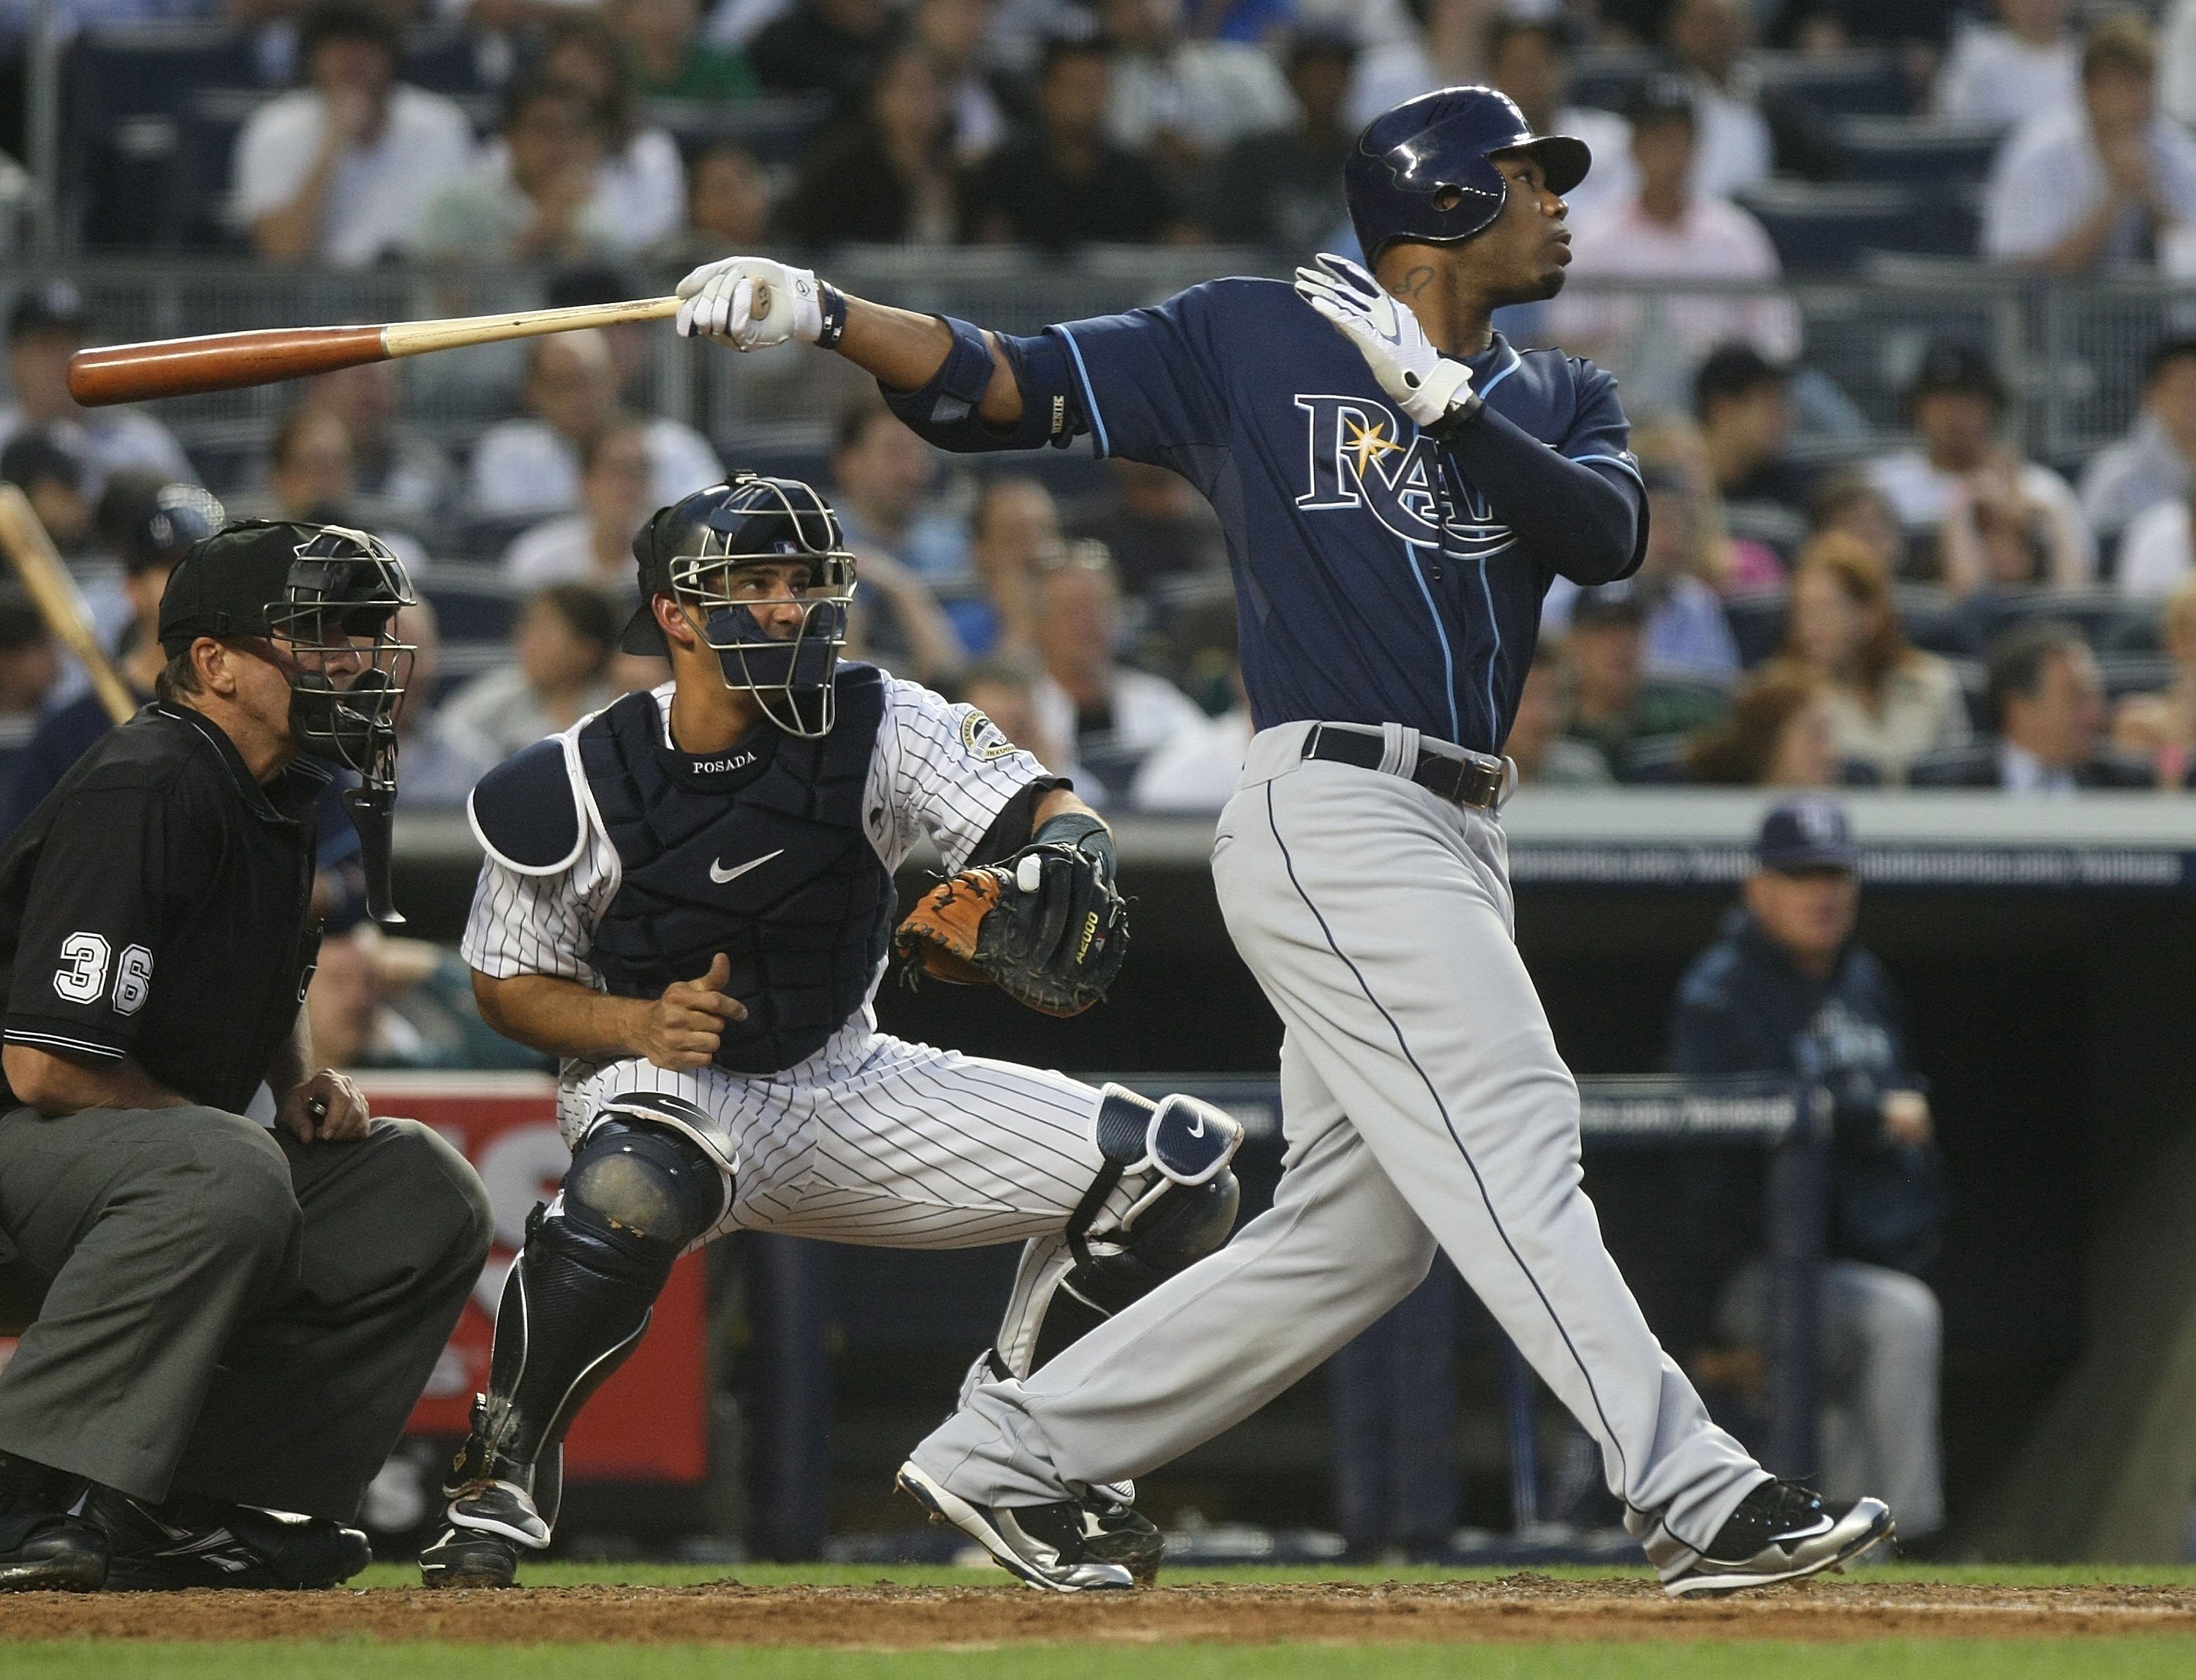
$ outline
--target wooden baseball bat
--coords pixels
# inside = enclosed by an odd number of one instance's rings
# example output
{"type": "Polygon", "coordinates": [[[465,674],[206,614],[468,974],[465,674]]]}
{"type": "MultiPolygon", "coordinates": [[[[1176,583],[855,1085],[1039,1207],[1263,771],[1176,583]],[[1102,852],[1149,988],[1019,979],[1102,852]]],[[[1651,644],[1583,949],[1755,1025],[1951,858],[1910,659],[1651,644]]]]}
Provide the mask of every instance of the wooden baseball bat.
{"type": "Polygon", "coordinates": [[[26,495],[14,484],[0,484],[0,543],[50,631],[85,666],[95,692],[114,724],[126,723],[137,712],[137,701],[97,641],[88,604],[26,495]]]}
{"type": "Polygon", "coordinates": [[[667,318],[677,312],[682,299],[660,298],[383,325],[257,330],[83,349],[72,355],[67,375],[70,391],[78,403],[86,407],[191,395],[274,383],[371,362],[516,338],[667,318]]]}

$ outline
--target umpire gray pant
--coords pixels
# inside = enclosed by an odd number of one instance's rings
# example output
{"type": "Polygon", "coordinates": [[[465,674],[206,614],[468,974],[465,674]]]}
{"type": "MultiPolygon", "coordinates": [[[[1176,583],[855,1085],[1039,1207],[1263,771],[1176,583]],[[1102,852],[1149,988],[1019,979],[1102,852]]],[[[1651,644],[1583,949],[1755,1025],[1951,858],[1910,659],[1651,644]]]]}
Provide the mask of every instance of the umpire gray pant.
{"type": "Polygon", "coordinates": [[[51,1120],[22,1106],[0,1116],[0,1240],[47,1284],[43,1304],[0,1378],[0,1449],[153,1501],[176,1492],[350,1521],[396,1440],[481,1272],[493,1230],[486,1195],[470,1164],[434,1132],[410,1120],[376,1119],[361,1141],[308,1145],[217,1109],[95,1110],[51,1120]]]}

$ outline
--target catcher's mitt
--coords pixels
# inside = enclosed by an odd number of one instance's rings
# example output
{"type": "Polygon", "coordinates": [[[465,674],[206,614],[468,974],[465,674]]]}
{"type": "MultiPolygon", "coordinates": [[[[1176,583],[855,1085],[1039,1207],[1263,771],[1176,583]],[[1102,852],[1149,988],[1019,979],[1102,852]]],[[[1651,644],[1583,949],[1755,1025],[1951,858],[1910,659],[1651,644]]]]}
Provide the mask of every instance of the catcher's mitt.
{"type": "Polygon", "coordinates": [[[910,961],[910,979],[920,973],[960,984],[994,984],[1027,1006],[1054,1016],[1075,1016],[1101,1001],[1124,959],[1127,947],[1126,906],[1098,858],[1071,844],[1032,844],[1006,863],[967,869],[932,888],[899,927],[894,941],[899,954],[910,961]]]}

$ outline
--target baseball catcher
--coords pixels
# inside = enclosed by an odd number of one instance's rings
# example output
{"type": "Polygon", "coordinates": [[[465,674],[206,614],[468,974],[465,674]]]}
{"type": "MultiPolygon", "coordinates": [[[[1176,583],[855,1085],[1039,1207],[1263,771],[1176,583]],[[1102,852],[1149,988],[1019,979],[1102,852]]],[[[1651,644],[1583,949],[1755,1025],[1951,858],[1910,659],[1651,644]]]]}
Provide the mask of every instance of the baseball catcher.
{"type": "MultiPolygon", "coordinates": [[[[1227,1238],[1235,1217],[1237,1123],[1194,1099],[1089,1087],[1057,1074],[904,1042],[877,1032],[870,1002],[894,943],[893,869],[927,833],[949,871],[899,931],[912,967],[943,979],[994,983],[1034,1008],[1069,1015],[1098,1002],[1120,967],[1127,939],[1109,832],[1077,795],[975,711],[841,655],[856,575],[833,511],[806,483],[746,474],[658,511],[634,542],[644,602],[624,645],[668,655],[674,676],[520,753],[481,781],[468,809],[487,855],[464,944],[485,1017],[502,1032],[562,1059],[560,1122],[574,1159],[557,1198],[537,1212],[502,1293],[489,1383],[448,1487],[448,1524],[420,1559],[430,1586],[503,1585],[550,1539],[558,1513],[563,1437],[587,1399],[645,1335],[652,1303],[681,1252],[738,1229],[916,1249],[1026,1244],[1004,1321],[968,1383],[1028,1374],[1086,1331],[1227,1238]]],[[[1032,1547],[1111,1580],[1153,1576],[1164,1547],[1125,1484],[1102,1484],[1024,1515],[1032,1547]]]]}

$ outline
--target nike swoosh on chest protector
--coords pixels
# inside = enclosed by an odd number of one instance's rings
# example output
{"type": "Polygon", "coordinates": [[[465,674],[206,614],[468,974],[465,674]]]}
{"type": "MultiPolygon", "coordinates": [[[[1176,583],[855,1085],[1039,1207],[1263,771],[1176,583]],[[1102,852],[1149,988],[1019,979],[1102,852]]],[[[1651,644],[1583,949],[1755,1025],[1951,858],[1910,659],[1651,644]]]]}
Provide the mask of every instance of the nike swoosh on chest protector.
{"type": "Polygon", "coordinates": [[[711,880],[717,884],[725,884],[783,854],[783,847],[727,869],[718,860],[713,860],[709,870],[711,880]]]}

